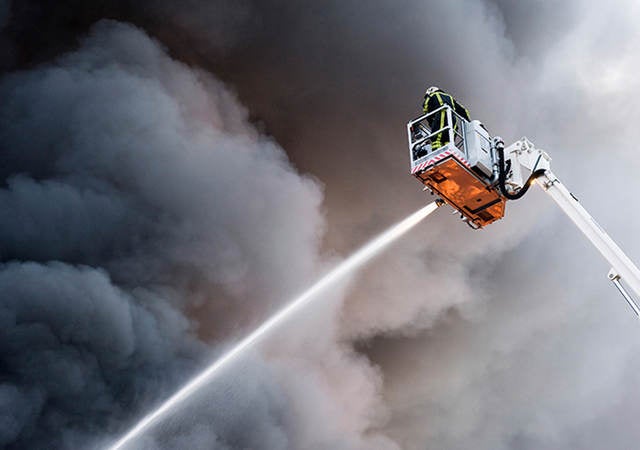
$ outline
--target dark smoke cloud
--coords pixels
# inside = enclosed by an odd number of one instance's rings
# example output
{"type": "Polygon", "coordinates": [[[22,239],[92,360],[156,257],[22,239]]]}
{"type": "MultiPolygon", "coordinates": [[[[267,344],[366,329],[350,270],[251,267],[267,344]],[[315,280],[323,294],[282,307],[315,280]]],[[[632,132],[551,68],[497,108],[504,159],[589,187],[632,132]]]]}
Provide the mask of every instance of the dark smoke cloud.
{"type": "Polygon", "coordinates": [[[72,266],[59,261],[46,264],[30,263],[6,263],[0,270],[2,338],[2,363],[3,371],[2,394],[3,416],[0,440],[3,448],[76,448],[84,446],[103,433],[115,421],[127,416],[124,406],[135,398],[152,399],[159,391],[166,391],[169,384],[175,382],[175,374],[193,367],[192,357],[202,353],[202,347],[189,336],[189,322],[164,302],[156,301],[146,305],[114,285],[104,270],[83,266],[72,266]]]}
{"type": "MultiPolygon", "coordinates": [[[[166,375],[143,400],[113,396],[115,410],[134,404],[140,410],[168,394],[206,352],[190,330],[216,345],[246,329],[326,265],[316,254],[323,231],[320,202],[328,224],[323,246],[330,251],[348,252],[384,226],[426,201],[417,184],[407,177],[404,123],[416,114],[424,87],[438,83],[462,100],[491,130],[509,142],[525,134],[552,154],[556,172],[632,256],[640,254],[630,193],[637,191],[634,118],[639,112],[637,5],[630,0],[603,5],[577,0],[562,3],[455,0],[448,2],[331,1],[316,5],[280,1],[206,2],[194,0],[184,4],[162,1],[135,4],[127,2],[14,2],[4,34],[13,50],[2,66],[11,70],[46,65],[4,78],[1,136],[10,165],[1,169],[5,184],[0,201],[9,218],[0,225],[2,258],[47,266],[59,259],[75,270],[97,269],[135,305],[165,305],[182,325],[158,333],[179,349],[167,354],[163,365],[122,372],[122,383],[134,393],[138,377],[166,375]],[[171,56],[198,69],[190,69],[169,59],[158,46],[130,27],[101,24],[79,51],[50,64],[51,59],[75,48],[93,23],[104,17],[131,22],[162,42],[171,56]],[[324,201],[316,183],[296,174],[274,142],[259,136],[247,121],[255,123],[284,147],[294,166],[324,183],[324,201]],[[205,71],[214,73],[233,87],[247,112],[205,71]],[[251,164],[258,158],[267,179],[255,180],[251,164]]],[[[635,323],[604,276],[608,268],[538,191],[522,202],[508,204],[508,218],[480,233],[471,233],[442,211],[344,290],[276,337],[263,355],[255,355],[238,370],[235,382],[225,380],[167,426],[166,436],[150,436],[144,445],[172,448],[461,448],[500,449],[632,448],[639,436],[628,420],[636,410],[637,396],[628,389],[638,368],[635,323]]],[[[49,434],[21,429],[40,398],[16,385],[7,387],[2,401],[20,406],[7,422],[7,434],[33,440],[49,434]]],[[[132,419],[123,412],[106,424],[99,413],[90,410],[74,442],[86,442],[93,429],[101,437],[132,419]]]]}
{"type": "Polygon", "coordinates": [[[0,31],[2,31],[6,25],[9,19],[10,7],[11,6],[9,1],[7,0],[3,0],[0,4],[0,31]]]}
{"type": "MultiPolygon", "coordinates": [[[[227,90],[206,74],[172,61],[155,42],[133,27],[112,22],[100,22],[78,50],[38,69],[7,75],[0,84],[3,102],[0,106],[4,187],[0,193],[0,254],[5,262],[0,270],[2,333],[2,446],[9,448],[81,448],[122,428],[122,424],[167,395],[211,354],[200,339],[237,333],[308,281],[316,269],[318,243],[323,224],[318,208],[322,197],[318,183],[295,174],[281,149],[273,141],[259,136],[246,122],[246,114],[227,90]],[[190,310],[206,316],[198,328],[184,314],[190,310]]],[[[282,417],[291,407],[284,408],[272,388],[255,378],[262,370],[248,370],[254,390],[239,391],[229,398],[215,398],[217,415],[182,433],[216,448],[277,448],[288,435],[282,417]],[[255,434],[247,435],[226,412],[244,401],[247,407],[234,409],[245,424],[255,423],[255,434]],[[197,431],[206,424],[210,437],[197,431]],[[263,395],[264,409],[255,405],[263,395]]]]}

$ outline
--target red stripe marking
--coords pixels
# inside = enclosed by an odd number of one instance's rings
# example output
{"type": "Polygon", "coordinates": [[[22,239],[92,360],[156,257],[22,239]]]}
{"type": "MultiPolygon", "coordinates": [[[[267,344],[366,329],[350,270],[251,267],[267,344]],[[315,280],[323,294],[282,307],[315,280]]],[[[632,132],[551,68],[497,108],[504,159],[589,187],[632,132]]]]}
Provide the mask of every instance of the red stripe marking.
{"type": "Polygon", "coordinates": [[[462,155],[459,151],[455,150],[448,150],[441,153],[433,158],[422,163],[417,166],[413,169],[411,173],[413,174],[424,169],[429,166],[430,166],[447,157],[453,155],[456,159],[467,167],[472,168],[468,162],[462,155]]]}

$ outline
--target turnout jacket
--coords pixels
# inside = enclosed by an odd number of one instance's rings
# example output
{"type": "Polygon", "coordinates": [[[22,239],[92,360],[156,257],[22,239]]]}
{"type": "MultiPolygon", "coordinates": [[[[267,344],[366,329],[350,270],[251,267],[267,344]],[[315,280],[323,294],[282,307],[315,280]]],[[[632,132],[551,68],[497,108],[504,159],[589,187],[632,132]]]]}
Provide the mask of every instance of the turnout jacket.
{"type": "MultiPolygon", "coordinates": [[[[468,121],[471,121],[467,108],[456,100],[450,95],[442,91],[438,91],[425,98],[423,105],[423,112],[428,113],[434,111],[444,105],[448,105],[459,115],[468,121]]],[[[432,132],[442,129],[446,126],[447,117],[446,110],[440,112],[435,114],[427,120],[432,132]]],[[[433,149],[439,148],[448,142],[448,132],[442,132],[435,136],[431,143],[433,149]]],[[[457,120],[453,115],[453,128],[457,130],[457,120]]]]}
{"type": "Polygon", "coordinates": [[[467,108],[456,100],[449,94],[442,91],[438,91],[425,98],[423,105],[423,111],[426,113],[434,111],[445,104],[449,105],[457,114],[469,121],[471,120],[467,108]]]}

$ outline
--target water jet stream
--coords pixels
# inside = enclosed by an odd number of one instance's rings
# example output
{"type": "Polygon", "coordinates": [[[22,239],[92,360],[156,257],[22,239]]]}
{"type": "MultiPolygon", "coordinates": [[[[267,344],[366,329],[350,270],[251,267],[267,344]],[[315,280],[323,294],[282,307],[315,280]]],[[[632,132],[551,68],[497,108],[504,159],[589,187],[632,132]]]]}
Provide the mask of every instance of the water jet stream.
{"type": "Polygon", "coordinates": [[[331,271],[325,275],[307,290],[273,315],[261,325],[184,386],[155,410],[147,415],[114,444],[107,448],[111,450],[119,450],[139,436],[172,410],[176,406],[184,401],[200,388],[212,380],[219,371],[241,355],[243,351],[255,344],[298,310],[305,306],[319,293],[363,265],[387,246],[407,232],[438,208],[437,202],[432,202],[381,234],[343,261],[331,271]]]}

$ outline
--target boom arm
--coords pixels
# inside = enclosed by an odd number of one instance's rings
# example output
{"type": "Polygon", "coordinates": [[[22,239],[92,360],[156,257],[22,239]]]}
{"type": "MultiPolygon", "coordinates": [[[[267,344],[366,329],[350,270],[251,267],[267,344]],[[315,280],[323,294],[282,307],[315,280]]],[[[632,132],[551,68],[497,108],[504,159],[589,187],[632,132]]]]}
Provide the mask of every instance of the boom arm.
{"type": "Polygon", "coordinates": [[[510,186],[517,188],[523,188],[522,167],[532,172],[541,169],[546,170],[536,178],[536,183],[544,189],[612,266],[607,277],[614,283],[636,315],[640,318],[640,309],[621,283],[621,279],[635,292],[636,296],[640,296],[640,271],[621,249],[569,191],[550,170],[550,157],[543,151],[535,148],[525,137],[505,150],[511,160],[512,173],[509,179],[510,186]]]}

